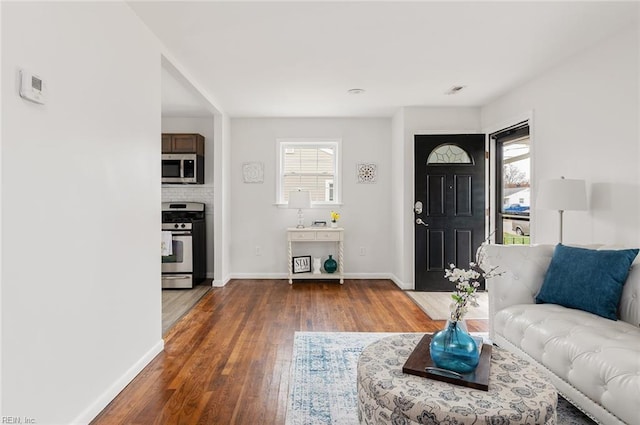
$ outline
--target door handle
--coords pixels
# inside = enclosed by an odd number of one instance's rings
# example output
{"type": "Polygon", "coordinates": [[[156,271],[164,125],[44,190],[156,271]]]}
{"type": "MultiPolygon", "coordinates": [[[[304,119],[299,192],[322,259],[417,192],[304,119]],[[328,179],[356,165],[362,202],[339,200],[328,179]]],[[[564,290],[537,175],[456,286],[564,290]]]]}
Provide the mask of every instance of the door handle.
{"type": "Polygon", "coordinates": [[[426,227],[430,226],[421,219],[422,218],[417,218],[416,220],[416,224],[420,225],[424,225],[426,227]]]}
{"type": "Polygon", "coordinates": [[[421,214],[423,210],[423,203],[420,201],[416,201],[414,205],[414,212],[417,214],[421,214]]]}

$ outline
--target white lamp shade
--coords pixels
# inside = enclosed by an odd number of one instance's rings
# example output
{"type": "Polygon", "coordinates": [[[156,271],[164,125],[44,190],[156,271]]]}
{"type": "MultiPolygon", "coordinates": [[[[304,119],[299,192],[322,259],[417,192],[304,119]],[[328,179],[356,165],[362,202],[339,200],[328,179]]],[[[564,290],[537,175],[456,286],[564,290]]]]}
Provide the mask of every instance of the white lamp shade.
{"type": "Polygon", "coordinates": [[[288,208],[301,209],[306,209],[310,208],[311,204],[311,195],[309,191],[297,190],[299,191],[293,191],[289,192],[288,208]]]}
{"type": "Polygon", "coordinates": [[[573,210],[587,210],[586,184],[584,180],[572,179],[557,179],[553,180],[542,181],[538,192],[537,207],[541,209],[546,209],[562,211],[573,210]]]}

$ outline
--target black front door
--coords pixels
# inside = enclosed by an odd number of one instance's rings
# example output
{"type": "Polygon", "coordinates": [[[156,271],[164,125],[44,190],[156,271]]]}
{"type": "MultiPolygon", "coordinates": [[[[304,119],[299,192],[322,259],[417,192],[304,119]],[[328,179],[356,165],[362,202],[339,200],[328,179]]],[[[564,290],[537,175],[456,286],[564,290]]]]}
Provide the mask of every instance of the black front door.
{"type": "Polygon", "coordinates": [[[485,134],[465,134],[463,135],[416,135],[414,144],[415,160],[415,203],[414,207],[415,245],[415,289],[419,291],[453,291],[456,287],[444,277],[444,270],[452,263],[461,268],[469,268],[469,262],[474,261],[476,251],[485,238],[485,134]]]}

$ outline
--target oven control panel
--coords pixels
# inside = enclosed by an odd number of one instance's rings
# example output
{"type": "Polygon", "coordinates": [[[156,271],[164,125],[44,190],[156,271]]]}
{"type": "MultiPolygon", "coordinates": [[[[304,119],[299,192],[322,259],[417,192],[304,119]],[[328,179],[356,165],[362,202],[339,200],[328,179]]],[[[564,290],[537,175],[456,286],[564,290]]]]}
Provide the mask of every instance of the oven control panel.
{"type": "Polygon", "coordinates": [[[191,230],[193,227],[192,223],[187,223],[181,222],[183,223],[162,223],[162,230],[191,230]]]}

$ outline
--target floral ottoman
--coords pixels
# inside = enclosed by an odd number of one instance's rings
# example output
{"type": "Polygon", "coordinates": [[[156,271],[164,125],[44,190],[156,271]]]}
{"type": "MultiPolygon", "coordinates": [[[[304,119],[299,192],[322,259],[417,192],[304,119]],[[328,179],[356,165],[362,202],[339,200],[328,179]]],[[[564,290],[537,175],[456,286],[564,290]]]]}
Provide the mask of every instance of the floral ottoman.
{"type": "Polygon", "coordinates": [[[402,334],[381,339],[366,347],[359,358],[357,371],[358,415],[361,424],[375,425],[386,424],[502,424],[541,424],[554,425],[556,421],[557,392],[549,380],[532,364],[503,349],[493,346],[489,380],[489,391],[483,391],[403,373],[401,368],[423,335],[419,334],[402,334]]]}

